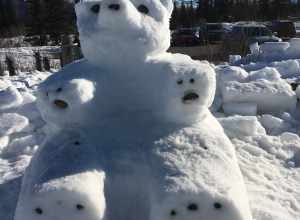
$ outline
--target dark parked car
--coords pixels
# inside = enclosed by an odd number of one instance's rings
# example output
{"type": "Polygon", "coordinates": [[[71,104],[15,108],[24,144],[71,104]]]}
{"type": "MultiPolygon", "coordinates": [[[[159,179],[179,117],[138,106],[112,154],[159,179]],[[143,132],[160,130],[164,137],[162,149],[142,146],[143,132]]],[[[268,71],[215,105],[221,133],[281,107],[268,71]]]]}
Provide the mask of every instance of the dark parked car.
{"type": "Polygon", "coordinates": [[[232,29],[232,30],[226,37],[224,41],[224,49],[225,49],[227,53],[234,54],[239,54],[244,55],[249,52],[249,46],[254,43],[257,42],[258,44],[262,44],[266,42],[279,42],[282,40],[281,39],[275,36],[266,26],[254,23],[255,24],[241,24],[235,25],[232,29]]]}
{"type": "Polygon", "coordinates": [[[215,43],[223,41],[227,33],[230,32],[231,28],[229,24],[223,23],[207,23],[205,28],[206,30],[206,37],[208,42],[211,43],[215,43]]]}
{"type": "Polygon", "coordinates": [[[283,39],[289,39],[295,37],[296,37],[296,29],[294,23],[295,22],[289,21],[273,21],[269,26],[272,31],[277,33],[277,36],[283,39]]]}
{"type": "Polygon", "coordinates": [[[194,46],[204,44],[205,42],[204,34],[201,28],[182,28],[177,30],[176,30],[172,33],[171,46],[194,46]]]}

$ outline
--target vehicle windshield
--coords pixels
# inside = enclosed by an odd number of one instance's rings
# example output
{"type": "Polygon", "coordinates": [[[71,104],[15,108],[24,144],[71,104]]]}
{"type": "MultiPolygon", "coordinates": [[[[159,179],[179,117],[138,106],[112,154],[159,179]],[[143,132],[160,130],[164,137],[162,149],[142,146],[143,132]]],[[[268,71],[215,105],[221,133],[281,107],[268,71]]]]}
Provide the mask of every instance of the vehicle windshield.
{"type": "Polygon", "coordinates": [[[190,29],[180,29],[182,30],[177,30],[179,31],[175,32],[175,34],[180,35],[192,35],[196,33],[196,30],[190,29]]]}
{"type": "Polygon", "coordinates": [[[213,31],[222,29],[222,25],[220,24],[208,24],[207,27],[208,32],[209,31],[213,31]]]}
{"type": "Polygon", "coordinates": [[[232,29],[232,33],[235,34],[243,34],[249,37],[265,36],[269,36],[272,35],[271,31],[268,29],[264,27],[257,27],[253,26],[247,27],[248,26],[243,27],[239,26],[240,27],[235,27],[232,29]]]}

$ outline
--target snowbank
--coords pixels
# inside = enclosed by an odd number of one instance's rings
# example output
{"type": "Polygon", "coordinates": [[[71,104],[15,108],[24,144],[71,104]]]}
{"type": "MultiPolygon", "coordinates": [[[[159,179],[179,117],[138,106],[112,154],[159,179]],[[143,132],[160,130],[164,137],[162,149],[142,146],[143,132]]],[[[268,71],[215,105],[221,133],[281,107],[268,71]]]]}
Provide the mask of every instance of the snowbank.
{"type": "Polygon", "coordinates": [[[242,102],[243,103],[257,103],[257,108],[259,113],[278,113],[286,111],[293,111],[296,107],[297,99],[295,94],[292,90],[289,84],[282,80],[278,81],[259,80],[247,83],[231,82],[226,83],[226,86],[222,90],[223,99],[224,103],[242,102]]]}
{"type": "Polygon", "coordinates": [[[218,119],[221,124],[223,127],[227,135],[232,138],[239,138],[245,136],[250,136],[265,135],[266,133],[265,129],[264,128],[257,119],[256,117],[248,116],[231,116],[233,117],[221,118],[218,119]]]}

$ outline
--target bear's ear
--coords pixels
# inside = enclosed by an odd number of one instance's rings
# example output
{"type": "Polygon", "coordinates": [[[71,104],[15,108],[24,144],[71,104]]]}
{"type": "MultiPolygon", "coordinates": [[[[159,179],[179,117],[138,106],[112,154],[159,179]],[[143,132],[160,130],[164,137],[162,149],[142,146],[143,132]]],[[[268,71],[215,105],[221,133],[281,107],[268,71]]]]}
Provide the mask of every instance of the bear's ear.
{"type": "Polygon", "coordinates": [[[165,6],[169,13],[169,15],[171,15],[173,10],[174,6],[173,0],[161,0],[162,4],[165,6]]]}

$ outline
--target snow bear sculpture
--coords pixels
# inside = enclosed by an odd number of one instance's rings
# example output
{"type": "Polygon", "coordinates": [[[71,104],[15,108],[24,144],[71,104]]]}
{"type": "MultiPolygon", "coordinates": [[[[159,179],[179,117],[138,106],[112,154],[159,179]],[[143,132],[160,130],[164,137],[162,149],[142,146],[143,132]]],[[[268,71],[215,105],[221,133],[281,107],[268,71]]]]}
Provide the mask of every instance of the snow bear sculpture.
{"type": "MultiPolygon", "coordinates": [[[[55,203],[65,197],[68,209],[63,213],[64,219],[93,220],[97,215],[99,219],[116,220],[122,219],[139,220],[165,220],[169,219],[184,220],[209,219],[214,220],[252,220],[245,187],[235,154],[235,150],[220,125],[208,110],[213,101],[216,87],[215,72],[212,66],[206,62],[195,61],[184,55],[166,53],[170,43],[169,21],[174,3],[170,0],[77,0],[75,6],[81,43],[85,59],[71,64],[48,79],[41,87],[40,93],[41,111],[45,119],[62,130],[50,138],[39,151],[26,172],[15,220],[20,220],[23,213],[31,220],[49,210],[57,210],[55,203]],[[83,142],[78,149],[73,135],[65,136],[67,127],[77,130],[80,138],[83,133],[88,143],[83,142]],[[86,212],[79,217],[78,212],[83,206],[86,212]],[[66,173],[61,172],[59,167],[67,166],[66,173]],[[62,166],[52,166],[57,159],[62,166]],[[73,179],[79,187],[72,186],[73,179]],[[77,162],[77,157],[85,159],[77,162]],[[97,163],[91,163],[93,157],[97,163]],[[91,190],[96,192],[97,196],[92,194],[91,190]],[[81,201],[81,194],[85,199],[81,201]],[[24,201],[31,201],[28,205],[24,201]]],[[[53,219],[61,219],[55,213],[53,219]]]]}

